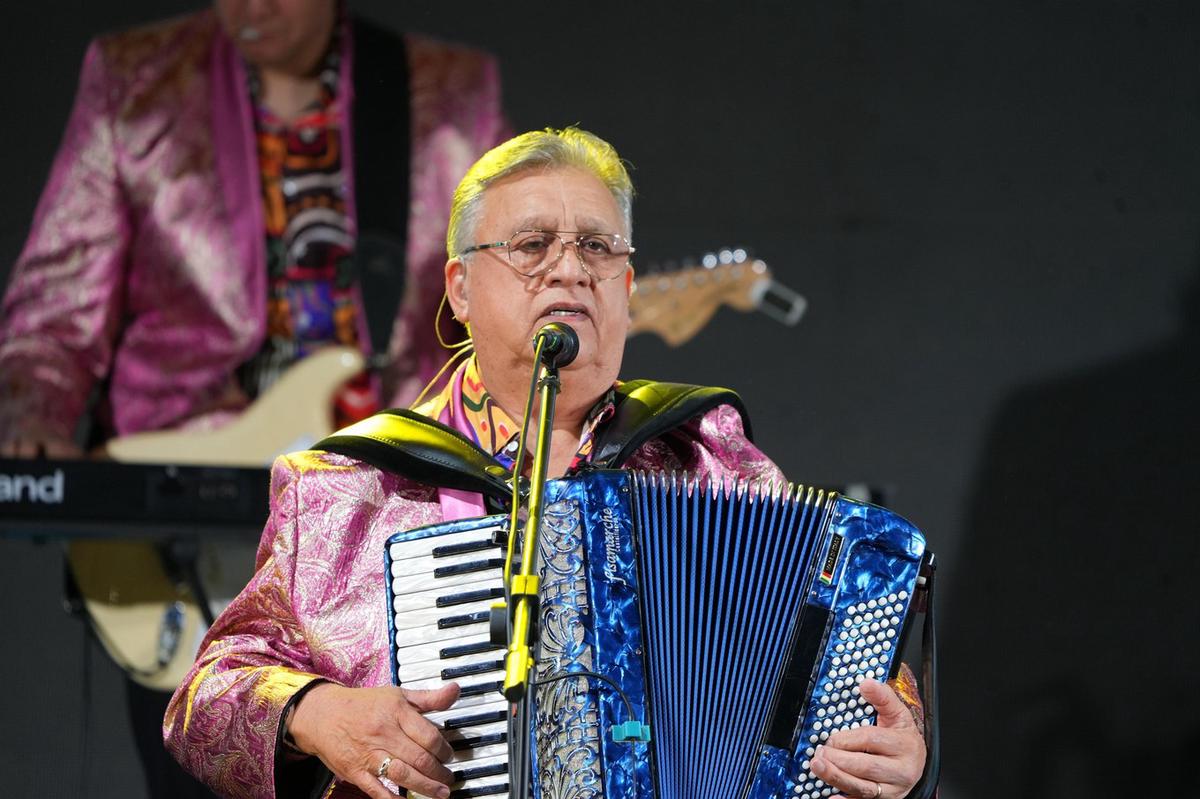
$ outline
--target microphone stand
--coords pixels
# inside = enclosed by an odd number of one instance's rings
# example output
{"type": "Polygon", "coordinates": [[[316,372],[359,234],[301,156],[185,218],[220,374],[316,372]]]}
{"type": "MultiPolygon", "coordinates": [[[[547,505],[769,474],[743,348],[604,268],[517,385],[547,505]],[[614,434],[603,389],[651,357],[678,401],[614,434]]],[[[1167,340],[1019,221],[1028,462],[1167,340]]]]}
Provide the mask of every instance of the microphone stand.
{"type": "MultiPolygon", "coordinates": [[[[558,371],[573,359],[578,347],[577,338],[573,346],[545,335],[543,330],[535,339],[535,370],[540,377],[535,384],[540,396],[535,450],[533,456],[520,571],[512,574],[512,563],[517,535],[518,507],[515,499],[511,517],[505,570],[509,625],[503,694],[510,703],[509,732],[508,736],[510,753],[509,771],[510,795],[514,799],[528,799],[531,779],[531,746],[532,726],[530,680],[535,661],[533,649],[537,641],[536,624],[539,596],[539,579],[536,573],[537,543],[545,502],[544,491],[549,458],[556,398],[561,388],[558,371]]],[[[531,386],[514,472],[514,486],[518,482],[533,391],[531,386]]]]}

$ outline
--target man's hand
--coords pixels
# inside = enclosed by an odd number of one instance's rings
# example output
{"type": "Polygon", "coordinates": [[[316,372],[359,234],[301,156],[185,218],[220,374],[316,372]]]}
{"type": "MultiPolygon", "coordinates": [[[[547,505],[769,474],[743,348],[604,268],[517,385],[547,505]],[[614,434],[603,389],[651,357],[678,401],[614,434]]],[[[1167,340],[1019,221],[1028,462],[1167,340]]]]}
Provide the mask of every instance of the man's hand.
{"type": "Polygon", "coordinates": [[[423,713],[448,709],[458,699],[459,687],[450,683],[435,691],[413,690],[394,687],[349,688],[326,682],[311,689],[297,703],[287,730],[300,750],[317,756],[338,778],[352,783],[374,799],[392,799],[393,795],[380,781],[377,772],[384,760],[391,757],[386,776],[395,784],[429,797],[448,798],[453,775],[443,764],[451,758],[453,751],[436,726],[424,718],[423,713]]]}
{"type": "Polygon", "coordinates": [[[891,688],[874,680],[864,680],[859,687],[863,698],[877,709],[877,725],[835,732],[824,745],[818,746],[811,762],[811,772],[839,791],[838,795],[863,799],[900,799],[906,796],[922,775],[926,756],[924,741],[915,724],[910,711],[891,688]]]}

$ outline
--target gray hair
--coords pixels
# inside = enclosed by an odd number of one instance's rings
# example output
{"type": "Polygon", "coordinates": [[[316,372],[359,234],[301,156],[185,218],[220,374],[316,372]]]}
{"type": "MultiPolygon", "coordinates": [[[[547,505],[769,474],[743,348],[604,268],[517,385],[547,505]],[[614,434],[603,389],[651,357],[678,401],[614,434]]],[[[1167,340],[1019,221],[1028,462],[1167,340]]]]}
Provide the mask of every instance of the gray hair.
{"type": "Polygon", "coordinates": [[[474,244],[473,238],[478,221],[484,191],[493,183],[506,177],[529,169],[577,168],[592,174],[606,186],[612,194],[622,215],[626,237],[631,237],[633,186],[623,162],[610,144],[591,133],[574,127],[559,130],[548,128],[541,131],[531,131],[512,138],[487,152],[471,167],[454,192],[447,234],[447,252],[453,257],[474,244]]]}

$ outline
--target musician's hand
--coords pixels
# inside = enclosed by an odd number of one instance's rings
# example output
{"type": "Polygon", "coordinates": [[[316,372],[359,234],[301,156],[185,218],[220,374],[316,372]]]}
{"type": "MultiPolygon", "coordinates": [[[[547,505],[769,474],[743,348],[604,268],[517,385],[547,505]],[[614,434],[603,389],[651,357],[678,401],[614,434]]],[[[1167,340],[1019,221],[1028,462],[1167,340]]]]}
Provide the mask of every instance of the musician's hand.
{"type": "Polygon", "coordinates": [[[301,750],[317,756],[338,778],[352,783],[374,799],[390,799],[394,796],[376,776],[385,758],[392,757],[386,776],[395,784],[430,797],[448,797],[453,775],[443,764],[451,758],[453,751],[436,726],[424,718],[423,712],[448,709],[459,697],[457,684],[448,684],[435,691],[412,690],[394,687],[349,688],[326,682],[311,689],[297,703],[287,730],[301,750]]]}
{"type": "Polygon", "coordinates": [[[811,761],[812,772],[839,791],[837,795],[865,799],[899,799],[906,796],[922,775],[926,756],[925,744],[910,712],[891,687],[872,680],[865,680],[859,685],[862,697],[876,708],[877,716],[876,725],[841,731],[832,734],[826,743],[818,747],[811,761]]]}
{"type": "Polygon", "coordinates": [[[65,459],[83,458],[83,451],[72,440],[63,438],[57,434],[41,430],[36,425],[20,432],[0,437],[0,457],[19,458],[31,458],[43,457],[65,459]]]}

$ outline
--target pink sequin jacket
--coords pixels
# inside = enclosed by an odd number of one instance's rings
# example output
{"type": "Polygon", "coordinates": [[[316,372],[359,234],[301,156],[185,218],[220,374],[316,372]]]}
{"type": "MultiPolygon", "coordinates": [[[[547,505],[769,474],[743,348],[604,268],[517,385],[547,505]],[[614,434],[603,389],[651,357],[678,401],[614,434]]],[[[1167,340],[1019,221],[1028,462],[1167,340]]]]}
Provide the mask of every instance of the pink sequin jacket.
{"type": "MultiPolygon", "coordinates": [[[[197,14],[96,40],[86,52],[74,109],[0,310],[0,435],[37,420],[51,432],[69,439],[96,383],[108,379],[107,401],[100,409],[101,430],[108,435],[224,421],[248,402],[233,378],[234,370],[259,350],[266,331],[266,274],[260,186],[252,115],[243,61],[209,9],[197,14]]],[[[384,402],[405,405],[445,359],[433,340],[433,315],[442,290],[445,234],[452,191],[471,163],[506,135],[495,62],[481,52],[406,35],[410,96],[410,197],[405,298],[392,334],[390,370],[383,375],[384,402]]],[[[340,98],[353,108],[353,37],[343,36],[340,98]]],[[[344,167],[352,182],[352,110],[342,128],[344,167]]],[[[353,185],[349,186],[349,214],[355,220],[353,185]]]]}
{"type": "MultiPolygon", "coordinates": [[[[272,470],[271,513],[258,550],[255,576],[211,628],[194,667],[172,699],[163,725],[168,750],[190,771],[219,792],[232,797],[274,797],[294,790],[294,770],[305,767],[276,752],[281,714],[295,693],[318,677],[349,686],[377,686],[390,684],[383,557],[384,540],[394,532],[444,520],[437,490],[338,455],[309,451],[278,458],[272,470]]],[[[779,469],[744,436],[740,414],[725,404],[642,446],[625,465],[635,468],[684,469],[700,475],[783,481],[779,469]]],[[[335,792],[358,795],[354,786],[337,785],[335,792]]]]}

